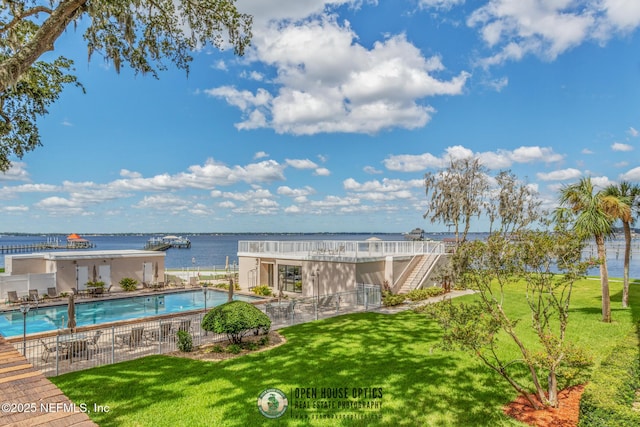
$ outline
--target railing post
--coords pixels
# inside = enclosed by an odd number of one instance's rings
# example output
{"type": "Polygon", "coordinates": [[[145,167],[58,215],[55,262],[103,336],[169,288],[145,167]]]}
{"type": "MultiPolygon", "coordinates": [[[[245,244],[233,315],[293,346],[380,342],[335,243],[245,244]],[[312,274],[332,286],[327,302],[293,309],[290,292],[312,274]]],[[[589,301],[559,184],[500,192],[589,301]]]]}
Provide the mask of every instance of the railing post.
{"type": "Polygon", "coordinates": [[[56,361],[55,367],[56,365],[56,376],[60,375],[59,374],[59,336],[60,335],[56,334],[56,351],[55,355],[56,361]]]}
{"type": "Polygon", "coordinates": [[[115,327],[116,326],[112,325],[111,330],[112,334],[111,335],[111,362],[112,364],[115,363],[115,327]]]}

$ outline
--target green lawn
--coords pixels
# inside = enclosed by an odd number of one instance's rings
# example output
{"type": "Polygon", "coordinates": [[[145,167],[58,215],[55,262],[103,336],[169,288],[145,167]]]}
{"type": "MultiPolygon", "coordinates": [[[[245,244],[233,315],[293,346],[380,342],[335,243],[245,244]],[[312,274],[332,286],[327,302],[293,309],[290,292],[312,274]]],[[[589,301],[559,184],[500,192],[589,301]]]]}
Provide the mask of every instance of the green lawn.
{"type": "MultiPolygon", "coordinates": [[[[278,348],[222,362],[203,362],[165,356],[155,356],[51,378],[75,403],[106,405],[111,409],[106,413],[91,413],[91,417],[102,426],[165,426],[345,425],[470,426],[520,425],[502,415],[501,407],[516,396],[504,381],[465,353],[444,352],[436,348],[440,334],[438,325],[411,311],[395,315],[368,313],[349,315],[287,328],[281,331],[289,341],[278,348]],[[382,388],[382,410],[329,411],[330,414],[381,414],[381,420],[297,420],[291,418],[291,409],[281,418],[273,420],[262,417],[257,408],[257,399],[262,390],[276,387],[287,393],[291,408],[294,388],[315,388],[382,388]]],[[[640,317],[640,293],[632,286],[631,302],[635,309],[625,311],[620,308],[621,284],[612,282],[613,324],[605,325],[600,322],[599,281],[585,280],[575,288],[569,335],[592,354],[597,365],[603,357],[640,317]]],[[[507,295],[509,310],[524,317],[519,328],[527,332],[527,308],[515,289],[507,295]]],[[[513,352],[512,348],[505,346],[504,354],[513,352]]],[[[314,412],[298,410],[297,414],[314,412]]]]}

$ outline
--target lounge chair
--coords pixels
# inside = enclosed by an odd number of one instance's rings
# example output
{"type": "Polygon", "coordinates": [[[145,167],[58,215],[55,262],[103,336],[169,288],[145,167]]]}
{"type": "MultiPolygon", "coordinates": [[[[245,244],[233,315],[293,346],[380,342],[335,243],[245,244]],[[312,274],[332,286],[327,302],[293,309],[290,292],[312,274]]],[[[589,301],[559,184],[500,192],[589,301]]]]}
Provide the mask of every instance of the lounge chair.
{"type": "Polygon", "coordinates": [[[98,347],[97,343],[103,333],[104,332],[100,330],[96,331],[96,332],[93,337],[87,340],[87,345],[93,347],[94,351],[96,352],[98,351],[98,347]]]}
{"type": "Polygon", "coordinates": [[[117,335],[116,339],[121,341],[121,345],[128,345],[130,350],[142,345],[143,341],[145,340],[144,327],[136,327],[132,328],[129,334],[117,335]]]}
{"type": "Polygon", "coordinates": [[[22,302],[20,298],[19,297],[18,298],[17,291],[8,291],[7,294],[8,303],[13,304],[17,304],[22,302]]]}
{"type": "Polygon", "coordinates": [[[161,323],[159,329],[151,331],[151,339],[160,342],[170,341],[173,329],[173,323],[161,323]]]}
{"type": "Polygon", "coordinates": [[[59,358],[62,356],[67,357],[67,347],[62,344],[57,344],[51,345],[47,344],[44,340],[40,339],[40,341],[44,348],[41,354],[41,358],[46,364],[51,354],[57,354],[59,358]]]}
{"type": "Polygon", "coordinates": [[[36,289],[30,289],[29,292],[29,300],[32,301],[38,302],[39,298],[38,290],[36,289]]]}
{"type": "Polygon", "coordinates": [[[47,296],[50,298],[56,298],[58,297],[57,290],[55,287],[51,287],[47,288],[47,296]]]}

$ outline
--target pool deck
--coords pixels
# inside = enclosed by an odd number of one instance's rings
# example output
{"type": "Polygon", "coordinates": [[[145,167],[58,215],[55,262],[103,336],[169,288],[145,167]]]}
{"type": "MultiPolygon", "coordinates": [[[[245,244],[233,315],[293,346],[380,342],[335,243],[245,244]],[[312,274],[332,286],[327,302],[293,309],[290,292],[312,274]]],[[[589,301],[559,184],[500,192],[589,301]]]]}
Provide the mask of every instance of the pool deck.
{"type": "MultiPolygon", "coordinates": [[[[177,286],[165,286],[161,288],[141,288],[134,291],[115,291],[99,295],[100,296],[82,295],[76,296],[75,301],[77,303],[92,301],[98,301],[149,295],[157,295],[187,291],[200,290],[204,288],[199,284],[192,286],[187,285],[177,286]]],[[[38,308],[42,308],[60,305],[65,305],[69,302],[67,297],[58,297],[54,298],[49,298],[38,300],[38,308]]],[[[7,311],[14,311],[20,308],[21,303],[14,303],[0,302],[0,313],[7,311]]],[[[255,296],[255,294],[236,290],[233,294],[255,296]]],[[[226,290],[210,286],[209,289],[226,292],[226,290]]],[[[33,307],[35,303],[29,300],[29,304],[33,307]]],[[[204,280],[201,282],[213,282],[204,280]]]]}

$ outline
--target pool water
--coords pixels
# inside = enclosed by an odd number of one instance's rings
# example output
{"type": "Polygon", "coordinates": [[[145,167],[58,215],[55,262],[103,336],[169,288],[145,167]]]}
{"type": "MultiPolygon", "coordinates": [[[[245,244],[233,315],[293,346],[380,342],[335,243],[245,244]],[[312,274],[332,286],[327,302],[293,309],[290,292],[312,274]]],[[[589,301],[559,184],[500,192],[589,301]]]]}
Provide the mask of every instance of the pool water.
{"type": "MultiPolygon", "coordinates": [[[[76,302],[75,306],[76,320],[76,327],[95,325],[110,322],[134,319],[166,314],[177,313],[205,308],[205,298],[202,290],[189,291],[163,294],[139,296],[106,300],[100,300],[85,302],[76,302]]],[[[67,304],[55,306],[36,308],[32,307],[26,318],[26,333],[29,334],[52,331],[65,328],[68,317],[67,304]]],[[[0,334],[5,337],[21,336],[23,332],[23,314],[18,310],[5,312],[0,314],[0,334]]],[[[206,308],[212,307],[225,303],[229,297],[227,291],[207,290],[206,295],[206,308]]],[[[241,295],[234,295],[234,300],[251,301],[259,300],[261,298],[241,295]]]]}

